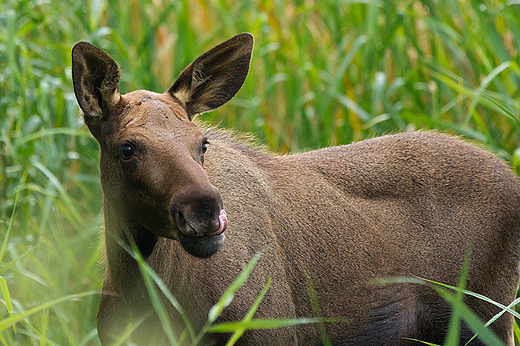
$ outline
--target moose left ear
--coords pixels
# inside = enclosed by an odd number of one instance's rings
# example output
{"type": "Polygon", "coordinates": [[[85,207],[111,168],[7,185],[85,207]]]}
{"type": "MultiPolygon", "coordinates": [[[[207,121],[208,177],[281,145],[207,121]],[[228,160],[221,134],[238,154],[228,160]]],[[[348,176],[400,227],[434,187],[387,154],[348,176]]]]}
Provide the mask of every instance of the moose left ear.
{"type": "Polygon", "coordinates": [[[247,75],[249,68],[253,46],[253,36],[248,33],[242,33],[220,44],[199,57],[183,71],[168,91],[172,95],[185,104],[190,120],[197,114],[207,112],[223,105],[236,94],[243,84],[247,75]]]}
{"type": "Polygon", "coordinates": [[[120,70],[116,62],[103,51],[87,42],[79,42],[74,45],[72,52],[72,73],[74,89],[77,100],[84,113],[87,124],[90,124],[92,119],[100,119],[106,116],[112,107],[119,102],[120,96],[119,90],[120,70]]]}

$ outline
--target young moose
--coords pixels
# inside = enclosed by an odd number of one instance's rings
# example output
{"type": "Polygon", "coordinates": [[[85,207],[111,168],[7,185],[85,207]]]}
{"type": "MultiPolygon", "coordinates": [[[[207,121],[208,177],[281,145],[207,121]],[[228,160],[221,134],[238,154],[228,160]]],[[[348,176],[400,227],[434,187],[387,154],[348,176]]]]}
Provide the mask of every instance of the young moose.
{"type": "MultiPolygon", "coordinates": [[[[288,318],[317,316],[342,317],[341,322],[245,332],[238,345],[321,345],[323,327],[333,345],[411,345],[409,338],[442,344],[450,317],[450,306],[430,288],[416,284],[373,284],[373,278],[416,276],[457,285],[466,248],[471,245],[472,253],[466,288],[506,305],[514,300],[519,282],[520,182],[506,165],[487,152],[459,140],[438,133],[418,132],[384,136],[349,145],[284,156],[267,154],[226,132],[197,126],[194,116],[221,106],[239,92],[248,72],[253,43],[251,34],[239,34],[195,59],[164,94],[141,90],[122,95],[118,91],[121,70],[105,52],[85,42],[76,43],[72,52],[74,90],[88,127],[100,146],[100,170],[104,199],[105,233],[107,267],[98,317],[98,331],[103,345],[108,345],[134,326],[132,342],[139,345],[166,345],[163,326],[155,313],[136,262],[122,245],[135,242],[142,255],[187,312],[196,331],[201,329],[209,310],[257,252],[263,253],[251,275],[219,320],[236,322],[244,318],[270,276],[272,283],[254,318],[288,318]],[[309,284],[314,288],[318,305],[310,303],[309,284]]],[[[507,312],[490,326],[507,345],[513,345],[513,317],[507,312]]],[[[485,322],[500,311],[496,306],[471,297],[465,302],[485,322]]],[[[176,309],[162,296],[177,336],[186,328],[176,309]]],[[[230,335],[214,333],[202,341],[200,345],[224,345],[230,335]]],[[[472,337],[471,329],[462,324],[461,343],[472,337]]],[[[482,344],[477,338],[471,345],[482,344]]]]}

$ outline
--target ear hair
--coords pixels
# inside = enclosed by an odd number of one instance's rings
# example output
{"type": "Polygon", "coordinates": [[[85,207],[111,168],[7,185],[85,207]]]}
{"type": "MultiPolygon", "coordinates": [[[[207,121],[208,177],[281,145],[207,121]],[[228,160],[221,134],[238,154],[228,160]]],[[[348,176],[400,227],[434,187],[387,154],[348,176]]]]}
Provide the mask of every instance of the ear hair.
{"type": "Polygon", "coordinates": [[[243,84],[247,75],[249,68],[253,46],[253,36],[248,33],[242,33],[224,42],[203,54],[199,57],[183,71],[168,91],[172,95],[182,102],[186,108],[190,119],[197,114],[206,112],[219,107],[226,103],[236,94],[243,84]]]}
{"type": "Polygon", "coordinates": [[[120,78],[120,69],[116,62],[103,51],[87,42],[82,41],[75,44],[72,50],[72,72],[74,89],[77,100],[86,117],[93,117],[101,119],[108,113],[109,109],[119,102],[120,96],[118,87],[120,78]]]}

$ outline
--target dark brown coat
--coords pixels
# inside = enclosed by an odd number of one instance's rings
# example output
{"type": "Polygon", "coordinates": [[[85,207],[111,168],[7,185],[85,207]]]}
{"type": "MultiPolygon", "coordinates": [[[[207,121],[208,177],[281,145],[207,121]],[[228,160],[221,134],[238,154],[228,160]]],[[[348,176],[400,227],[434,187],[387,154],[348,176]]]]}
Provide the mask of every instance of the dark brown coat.
{"type": "MultiPolygon", "coordinates": [[[[101,146],[101,179],[104,197],[107,268],[97,327],[104,346],[123,332],[129,322],[143,315],[147,317],[132,337],[140,345],[153,345],[163,340],[162,328],[152,311],[136,262],[119,244],[134,239],[144,257],[187,311],[195,327],[200,329],[213,305],[257,251],[263,252],[258,264],[220,320],[233,322],[243,318],[270,277],[273,283],[254,318],[313,317],[318,307],[311,308],[309,290],[315,289],[321,316],[346,318],[344,323],[326,324],[326,331],[334,345],[405,345],[404,336],[442,344],[450,314],[449,306],[429,287],[412,284],[372,285],[370,279],[413,275],[454,285],[460,276],[465,249],[473,245],[467,288],[506,305],[514,300],[519,283],[520,183],[508,167],[488,152],[454,138],[426,131],[385,136],[349,145],[284,156],[269,155],[226,133],[198,126],[191,119],[197,114],[219,107],[235,95],[246,77],[253,44],[250,34],[241,34],[205,53],[191,64],[164,95],[142,90],[119,95],[119,67],[106,53],[83,41],[73,48],[73,75],[75,92],[89,128],[101,146]]],[[[244,345],[321,345],[317,324],[297,327],[247,332],[238,343],[244,345]]],[[[505,313],[491,327],[509,346],[513,344],[513,318],[505,313]]],[[[500,310],[475,298],[466,302],[484,321],[489,319],[500,310]]],[[[228,335],[211,335],[202,343],[224,345],[228,335]]],[[[185,328],[173,308],[169,309],[177,334],[185,328]]],[[[462,338],[466,341],[472,333],[463,325],[462,338]]]]}

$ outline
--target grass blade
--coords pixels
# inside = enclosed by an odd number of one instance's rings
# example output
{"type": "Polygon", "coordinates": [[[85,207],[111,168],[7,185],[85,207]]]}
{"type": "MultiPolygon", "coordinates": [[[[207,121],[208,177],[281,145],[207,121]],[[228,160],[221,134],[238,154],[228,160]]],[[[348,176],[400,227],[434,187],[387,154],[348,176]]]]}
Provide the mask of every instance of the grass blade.
{"type": "Polygon", "coordinates": [[[0,333],[16,323],[22,321],[27,317],[33,315],[33,314],[63,302],[78,299],[84,297],[93,295],[98,293],[94,291],[90,291],[81,293],[69,295],[53,300],[32,308],[22,313],[8,318],[0,321],[0,333]]]}
{"type": "MultiPolygon", "coordinates": [[[[456,294],[452,294],[445,290],[438,287],[434,287],[435,290],[453,306],[454,305],[458,310],[458,314],[475,333],[478,334],[479,339],[487,345],[503,346],[504,344],[491,330],[485,327],[483,323],[473,311],[468,308],[465,304],[459,303],[459,299],[456,294]]],[[[448,345],[453,345],[458,344],[458,338],[452,344],[446,343],[448,345]]]]}
{"type": "Polygon", "coordinates": [[[457,290],[454,297],[451,297],[450,304],[451,302],[452,309],[450,321],[446,337],[443,345],[455,345],[459,343],[459,338],[462,312],[465,306],[463,302],[463,294],[461,291],[466,285],[468,276],[470,260],[471,249],[472,247],[470,243],[466,248],[461,274],[459,280],[458,286],[459,290],[457,290]]]}
{"type": "MultiPolygon", "coordinates": [[[[245,322],[250,322],[252,319],[260,303],[264,297],[268,290],[271,284],[271,278],[268,278],[267,282],[263,289],[261,293],[257,298],[252,306],[242,321],[245,322]]],[[[235,330],[233,334],[227,343],[226,346],[232,346],[235,344],[245,331],[244,327],[239,329],[235,330]]]]}
{"type": "Polygon", "coordinates": [[[233,299],[234,295],[243,285],[249,276],[260,257],[262,253],[257,253],[250,261],[241,273],[233,283],[226,291],[215,305],[211,309],[208,315],[208,323],[213,323],[218,317],[224,309],[226,307],[230,304],[233,299]]]}
{"type": "Polygon", "coordinates": [[[20,190],[20,188],[23,184],[27,177],[27,173],[25,172],[24,172],[17,187],[11,215],[9,219],[8,227],[3,239],[2,244],[0,251],[0,263],[2,262],[7,243],[8,242],[11,230],[15,217],[16,207],[17,207],[20,190]]]}
{"type": "Polygon", "coordinates": [[[464,123],[467,127],[469,120],[472,115],[477,123],[481,123],[479,116],[475,111],[475,109],[480,100],[481,96],[486,89],[489,85],[499,74],[505,70],[511,65],[511,61],[506,61],[498,66],[488,75],[483,79],[476,92],[475,91],[475,96],[466,115],[464,123]]]}
{"type": "Polygon", "coordinates": [[[215,321],[222,312],[232,301],[236,292],[241,288],[249,276],[254,267],[261,256],[261,252],[259,252],[253,256],[253,257],[235,280],[221,297],[217,303],[211,308],[208,314],[208,319],[202,329],[197,336],[194,342],[194,345],[198,345],[204,336],[209,330],[214,321],[215,321]]]}
{"type": "MultiPolygon", "coordinates": [[[[247,322],[244,321],[215,324],[208,328],[208,332],[213,333],[227,333],[232,332],[238,329],[242,329],[246,330],[253,329],[271,329],[280,328],[304,324],[316,323],[321,320],[317,318],[301,318],[297,319],[253,319],[247,322]]],[[[322,319],[326,322],[338,322],[338,319],[322,319]]]]}
{"type": "Polygon", "coordinates": [[[167,312],[160,299],[158,295],[152,279],[144,268],[147,264],[145,263],[144,259],[140,253],[135,242],[132,242],[133,253],[136,255],[139,268],[154,309],[161,323],[162,328],[166,335],[171,345],[175,346],[179,344],[178,343],[172,328],[172,324],[170,320],[167,312]]]}
{"type": "MultiPolygon", "coordinates": [[[[9,317],[12,318],[13,316],[13,308],[9,291],[6,280],[3,276],[0,276],[0,290],[2,293],[8,313],[9,317]]],[[[14,324],[13,326],[14,332],[16,337],[16,328],[14,324]]]]}

